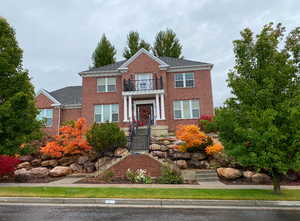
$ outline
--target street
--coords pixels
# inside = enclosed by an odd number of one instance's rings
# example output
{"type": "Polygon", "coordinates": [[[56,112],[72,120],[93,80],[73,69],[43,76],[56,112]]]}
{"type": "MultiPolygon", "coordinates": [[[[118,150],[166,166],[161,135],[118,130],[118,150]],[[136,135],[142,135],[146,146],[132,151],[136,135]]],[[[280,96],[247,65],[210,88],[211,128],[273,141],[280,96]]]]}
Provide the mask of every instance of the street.
{"type": "Polygon", "coordinates": [[[248,221],[253,220],[258,221],[262,220],[267,221],[296,221],[300,220],[300,210],[280,210],[230,209],[222,209],[212,208],[208,209],[204,208],[198,209],[190,209],[172,208],[168,209],[150,208],[115,208],[95,207],[73,206],[50,206],[44,205],[40,206],[32,205],[0,205],[0,221],[47,221],[62,220],[66,221],[89,220],[109,220],[114,221],[118,220],[133,221],[153,221],[157,220],[172,221],[186,221],[184,220],[199,221],[235,221],[239,220],[248,221]]]}

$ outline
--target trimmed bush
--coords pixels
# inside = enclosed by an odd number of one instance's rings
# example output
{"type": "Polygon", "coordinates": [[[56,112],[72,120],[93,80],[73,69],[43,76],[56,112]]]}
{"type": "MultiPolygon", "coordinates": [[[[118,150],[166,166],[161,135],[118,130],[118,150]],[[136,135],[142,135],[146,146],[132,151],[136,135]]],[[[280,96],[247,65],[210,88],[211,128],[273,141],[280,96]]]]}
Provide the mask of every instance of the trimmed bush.
{"type": "Polygon", "coordinates": [[[163,166],[161,170],[161,174],[162,174],[157,180],[158,183],[161,184],[182,184],[183,182],[183,178],[181,176],[180,171],[176,171],[175,169],[171,169],[171,168],[167,166],[163,166]]]}
{"type": "Polygon", "coordinates": [[[117,148],[126,146],[127,143],[127,139],[124,132],[119,128],[117,124],[113,123],[105,123],[97,124],[99,123],[94,123],[90,130],[87,133],[87,140],[88,142],[94,149],[98,154],[102,154],[106,152],[114,151],[117,148]]]}

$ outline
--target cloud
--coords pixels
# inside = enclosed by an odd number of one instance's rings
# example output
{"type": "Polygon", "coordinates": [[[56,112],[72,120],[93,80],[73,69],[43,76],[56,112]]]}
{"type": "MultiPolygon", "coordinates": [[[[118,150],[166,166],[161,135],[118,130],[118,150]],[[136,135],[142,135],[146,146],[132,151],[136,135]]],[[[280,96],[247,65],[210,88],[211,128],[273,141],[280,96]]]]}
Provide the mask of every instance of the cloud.
{"type": "Polygon", "coordinates": [[[232,49],[232,41],[239,38],[239,33],[243,28],[248,27],[257,32],[265,24],[271,21],[283,23],[289,30],[300,24],[300,2],[296,0],[276,1],[262,1],[258,0],[246,1],[222,0],[211,1],[207,0],[150,0],[126,0],[92,0],[88,1],[80,0],[65,1],[57,0],[47,1],[29,0],[25,1],[11,0],[1,0],[0,15],[6,18],[16,30],[17,38],[24,51],[24,66],[29,70],[36,89],[45,88],[49,90],[57,89],[69,85],[81,85],[81,78],[77,75],[81,71],[87,69],[91,62],[91,55],[102,34],[105,33],[118,50],[117,58],[122,60],[122,52],[126,42],[126,36],[130,30],[137,30],[146,41],[152,43],[157,32],[168,27],[172,28],[177,34],[184,47],[183,52],[185,58],[213,63],[212,78],[214,101],[215,106],[220,106],[230,95],[230,91],[227,87],[226,82],[228,70],[233,67],[234,61],[232,49]]]}

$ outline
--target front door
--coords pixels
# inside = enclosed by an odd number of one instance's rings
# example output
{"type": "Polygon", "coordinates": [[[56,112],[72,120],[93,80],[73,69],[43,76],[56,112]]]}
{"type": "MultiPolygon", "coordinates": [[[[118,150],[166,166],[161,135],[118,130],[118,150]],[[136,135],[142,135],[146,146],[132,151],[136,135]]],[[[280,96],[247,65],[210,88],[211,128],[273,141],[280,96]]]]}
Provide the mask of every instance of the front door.
{"type": "Polygon", "coordinates": [[[147,125],[147,124],[150,119],[152,124],[153,116],[153,104],[140,104],[138,105],[137,106],[137,117],[139,124],[139,126],[142,126],[147,125]]]}

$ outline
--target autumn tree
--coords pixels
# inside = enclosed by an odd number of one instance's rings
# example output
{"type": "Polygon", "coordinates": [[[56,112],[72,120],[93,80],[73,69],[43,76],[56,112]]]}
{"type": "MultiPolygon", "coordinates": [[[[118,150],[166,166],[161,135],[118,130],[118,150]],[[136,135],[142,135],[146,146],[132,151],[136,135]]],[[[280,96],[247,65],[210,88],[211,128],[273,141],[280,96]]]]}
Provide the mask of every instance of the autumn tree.
{"type": "Polygon", "coordinates": [[[177,37],[175,32],[171,29],[167,29],[166,31],[160,31],[156,36],[153,48],[153,52],[155,56],[164,56],[177,58],[182,57],[182,46],[178,38],[177,37]]]}
{"type": "Polygon", "coordinates": [[[106,37],[105,34],[103,34],[100,41],[97,46],[92,56],[93,63],[93,67],[98,67],[106,65],[115,63],[116,59],[115,58],[116,52],[115,48],[111,43],[106,37]]]}
{"type": "Polygon", "coordinates": [[[300,170],[300,164],[300,62],[300,27],[296,28],[285,37],[285,28],[279,23],[276,27],[271,23],[264,26],[259,34],[255,35],[250,29],[246,28],[241,33],[241,39],[234,41],[235,67],[228,73],[228,85],[231,89],[232,97],[228,99],[223,107],[219,109],[215,119],[218,125],[221,140],[227,153],[232,156],[242,165],[246,167],[251,167],[268,173],[272,177],[274,192],[280,193],[280,178],[282,174],[286,174],[290,170],[300,170]]]}
{"type": "Polygon", "coordinates": [[[20,152],[20,148],[21,144],[29,142],[34,139],[39,137],[41,124],[36,118],[38,111],[35,106],[35,96],[33,87],[30,80],[28,71],[23,69],[22,64],[22,60],[23,52],[16,41],[15,32],[5,19],[0,17],[0,154],[13,155],[20,152]]]}
{"type": "Polygon", "coordinates": [[[128,59],[134,55],[139,49],[143,48],[149,51],[151,47],[147,42],[142,39],[140,39],[139,33],[134,31],[130,31],[127,37],[127,47],[124,48],[123,57],[127,59],[128,59]]]}
{"type": "Polygon", "coordinates": [[[48,142],[45,146],[41,147],[41,148],[40,152],[45,155],[59,158],[60,157],[67,155],[73,155],[85,153],[87,151],[91,150],[91,148],[88,143],[85,137],[88,128],[87,127],[86,122],[84,118],[80,118],[73,124],[69,123],[59,129],[59,135],[55,136],[53,141],[48,142]]]}

